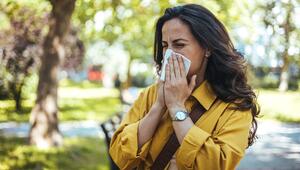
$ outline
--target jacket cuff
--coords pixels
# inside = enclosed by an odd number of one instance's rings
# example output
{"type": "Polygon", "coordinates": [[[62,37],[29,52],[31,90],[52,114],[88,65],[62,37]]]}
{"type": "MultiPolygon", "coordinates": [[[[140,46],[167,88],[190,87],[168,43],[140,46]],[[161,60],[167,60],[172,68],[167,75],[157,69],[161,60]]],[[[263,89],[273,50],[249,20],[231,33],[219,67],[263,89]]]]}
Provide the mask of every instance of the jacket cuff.
{"type": "Polygon", "coordinates": [[[140,121],[138,121],[136,122],[126,126],[123,130],[121,138],[121,146],[122,152],[127,151],[126,155],[130,158],[135,159],[136,159],[140,158],[144,160],[146,156],[149,149],[150,144],[152,140],[153,139],[151,139],[144,144],[139,150],[138,147],[138,129],[140,121]]]}
{"type": "Polygon", "coordinates": [[[188,132],[184,138],[176,154],[176,161],[179,166],[179,167],[183,167],[187,169],[192,169],[194,165],[194,162],[199,151],[202,145],[203,145],[210,135],[210,134],[198,127],[194,125],[194,126],[190,128],[188,132]]]}

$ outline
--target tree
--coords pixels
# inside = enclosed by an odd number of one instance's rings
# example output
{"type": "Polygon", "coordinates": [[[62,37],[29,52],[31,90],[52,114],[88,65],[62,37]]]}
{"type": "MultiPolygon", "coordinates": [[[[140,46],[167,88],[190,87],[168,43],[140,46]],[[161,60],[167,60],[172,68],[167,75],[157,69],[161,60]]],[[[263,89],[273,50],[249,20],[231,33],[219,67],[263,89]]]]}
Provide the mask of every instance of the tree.
{"type": "MultiPolygon", "coordinates": [[[[164,11],[167,7],[190,2],[189,0],[167,1],[142,1],[138,0],[124,1],[117,0],[107,1],[92,1],[78,0],[76,4],[77,7],[74,13],[73,19],[75,24],[81,28],[82,27],[81,36],[87,44],[91,44],[96,41],[105,41],[112,45],[115,43],[122,44],[125,51],[129,54],[127,74],[126,86],[130,86],[131,82],[131,76],[130,71],[132,60],[138,60],[143,62],[152,63],[152,55],[155,23],[157,19],[164,11]]],[[[225,23],[233,23],[240,19],[239,15],[242,9],[238,9],[230,10],[236,7],[236,1],[234,0],[227,1],[223,0],[213,1],[208,1],[200,0],[199,3],[204,5],[215,12],[225,23]]]]}
{"type": "MultiPolygon", "coordinates": [[[[45,38],[48,27],[47,23],[49,19],[49,14],[50,12],[44,4],[39,6],[38,9],[29,7],[32,5],[30,4],[23,4],[19,2],[6,0],[0,3],[1,14],[3,14],[5,20],[7,20],[7,26],[1,27],[0,38],[0,59],[1,63],[0,72],[0,98],[13,98],[15,101],[15,107],[17,112],[21,111],[22,105],[22,90],[27,77],[35,73],[39,67],[42,53],[42,45],[45,38]]],[[[75,69],[81,65],[84,55],[84,44],[78,37],[78,30],[74,27],[72,27],[64,39],[65,57],[61,66],[62,69],[67,70],[71,70],[75,69]]],[[[5,26],[5,21],[1,23],[5,26]]]]}
{"type": "Polygon", "coordinates": [[[70,23],[71,16],[74,10],[75,4],[75,0],[50,0],[52,8],[50,17],[49,22],[49,31],[47,35],[43,44],[43,55],[41,59],[41,67],[39,73],[39,79],[37,93],[37,97],[35,105],[32,110],[31,114],[30,121],[32,125],[30,130],[29,139],[29,143],[36,145],[41,148],[45,148],[53,146],[58,146],[62,144],[62,136],[59,130],[58,125],[58,115],[57,95],[58,81],[57,76],[60,64],[63,60],[65,56],[65,51],[64,47],[63,42],[64,37],[68,30],[70,23]]]}
{"type": "Polygon", "coordinates": [[[0,57],[1,61],[1,73],[3,76],[2,80],[3,88],[7,88],[8,93],[10,94],[15,101],[15,107],[17,112],[21,111],[21,107],[22,91],[25,81],[26,77],[33,73],[36,67],[38,60],[41,55],[41,44],[43,40],[43,33],[46,17],[42,16],[36,15],[34,10],[32,10],[26,7],[19,7],[14,3],[8,4],[10,5],[1,6],[2,11],[8,16],[10,25],[8,29],[3,30],[0,34],[0,47],[2,52],[0,57]]]}
{"type": "Polygon", "coordinates": [[[118,44],[122,44],[125,51],[129,53],[127,74],[126,86],[130,86],[131,82],[131,76],[130,71],[132,60],[138,60],[150,63],[152,60],[152,49],[154,37],[154,28],[156,19],[169,4],[169,2],[163,1],[156,1],[142,2],[138,0],[128,1],[113,0],[112,2],[104,1],[90,1],[78,0],[76,6],[80,7],[74,12],[74,23],[81,28],[83,28],[82,33],[82,37],[84,37],[86,44],[101,40],[107,42],[111,45],[118,44]]]}
{"type": "Polygon", "coordinates": [[[300,5],[298,1],[293,0],[289,0],[285,1],[268,1],[263,3],[266,3],[260,6],[264,11],[263,22],[266,28],[267,29],[271,30],[269,45],[268,46],[273,49],[270,50],[274,52],[279,56],[279,61],[281,61],[281,67],[279,89],[280,91],[284,91],[288,90],[289,86],[289,68],[291,61],[295,60],[296,53],[295,55],[293,51],[299,43],[299,30],[296,29],[295,20],[295,8],[300,5]],[[279,43],[274,43],[275,40],[279,43]]]}
{"type": "Polygon", "coordinates": [[[78,29],[75,29],[77,28],[71,26],[70,30],[67,33],[63,41],[65,51],[65,55],[61,65],[59,66],[64,70],[75,70],[79,68],[83,62],[85,49],[84,44],[82,40],[78,38],[78,29]]]}

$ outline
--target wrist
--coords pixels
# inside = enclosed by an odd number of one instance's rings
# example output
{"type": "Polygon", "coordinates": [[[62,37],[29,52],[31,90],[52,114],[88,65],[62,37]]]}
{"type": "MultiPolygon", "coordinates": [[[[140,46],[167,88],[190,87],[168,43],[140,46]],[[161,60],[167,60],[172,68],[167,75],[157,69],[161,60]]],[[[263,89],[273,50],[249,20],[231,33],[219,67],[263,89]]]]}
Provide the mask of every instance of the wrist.
{"type": "Polygon", "coordinates": [[[160,104],[162,103],[156,102],[153,104],[153,107],[159,110],[163,110],[164,106],[165,105],[160,104]]]}
{"type": "Polygon", "coordinates": [[[179,111],[183,111],[186,112],[187,111],[184,105],[182,104],[178,105],[172,105],[168,107],[168,109],[171,115],[175,115],[175,113],[179,111]]]}
{"type": "Polygon", "coordinates": [[[155,111],[156,113],[160,113],[160,115],[164,113],[166,110],[166,106],[159,103],[160,102],[155,102],[152,107],[155,111]]]}

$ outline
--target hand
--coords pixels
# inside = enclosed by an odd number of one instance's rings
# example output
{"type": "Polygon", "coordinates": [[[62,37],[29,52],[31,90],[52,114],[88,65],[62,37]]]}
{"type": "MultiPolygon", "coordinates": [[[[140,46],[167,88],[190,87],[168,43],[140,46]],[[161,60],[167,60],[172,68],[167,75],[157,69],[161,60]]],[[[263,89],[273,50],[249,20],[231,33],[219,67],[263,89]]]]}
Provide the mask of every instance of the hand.
{"type": "Polygon", "coordinates": [[[174,113],[179,110],[185,109],[185,105],[184,104],[187,99],[191,94],[195,86],[196,82],[196,75],[193,75],[189,84],[188,84],[184,67],[183,59],[181,56],[172,54],[172,55],[169,59],[169,61],[166,68],[166,79],[164,84],[165,100],[166,105],[171,114],[175,114],[174,113]]]}
{"type": "Polygon", "coordinates": [[[158,82],[158,88],[157,95],[157,99],[154,105],[158,106],[159,108],[163,108],[167,105],[165,105],[164,92],[164,83],[163,81],[159,79],[158,82]]]}

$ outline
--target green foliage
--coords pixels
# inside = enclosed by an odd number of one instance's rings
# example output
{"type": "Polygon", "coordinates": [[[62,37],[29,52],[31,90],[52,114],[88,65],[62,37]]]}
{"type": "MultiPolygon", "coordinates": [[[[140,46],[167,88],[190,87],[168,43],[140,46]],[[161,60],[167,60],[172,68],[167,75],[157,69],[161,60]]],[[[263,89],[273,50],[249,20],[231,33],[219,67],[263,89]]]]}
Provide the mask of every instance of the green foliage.
{"type": "Polygon", "coordinates": [[[76,8],[73,17],[74,23],[82,28],[82,36],[86,42],[92,42],[101,39],[110,43],[111,44],[118,42],[123,44],[126,51],[128,51],[133,59],[138,58],[149,58],[152,52],[151,50],[153,40],[155,20],[160,12],[161,9],[166,7],[168,5],[160,2],[149,1],[149,4],[144,4],[140,1],[135,0],[133,1],[112,1],[112,3],[107,1],[94,1],[78,0],[76,3],[76,8]]]}
{"type": "Polygon", "coordinates": [[[29,170],[33,169],[54,170],[60,170],[58,169],[69,170],[73,169],[80,170],[109,170],[108,164],[107,153],[104,141],[99,138],[65,138],[63,147],[58,148],[54,148],[47,150],[39,150],[33,146],[27,145],[26,139],[20,138],[6,138],[0,137],[0,142],[1,146],[0,151],[0,169],[7,170],[29,170]]]}
{"type": "Polygon", "coordinates": [[[266,76],[259,79],[260,80],[260,84],[259,87],[266,89],[276,89],[278,87],[279,83],[279,82],[278,78],[275,77],[270,74],[266,76]]]}
{"type": "Polygon", "coordinates": [[[137,58],[145,61],[151,61],[153,41],[154,39],[154,31],[156,20],[164,11],[167,7],[171,7],[179,4],[192,3],[198,3],[208,7],[210,9],[228,26],[235,26],[231,23],[235,23],[238,21],[242,22],[241,13],[245,13],[244,9],[247,5],[246,1],[238,2],[233,0],[229,1],[222,0],[214,1],[205,1],[201,0],[195,1],[182,0],[169,2],[170,1],[141,1],[137,0],[127,1],[121,1],[117,0],[109,1],[104,1],[76,0],[76,8],[74,12],[73,19],[74,24],[82,29],[81,34],[82,39],[86,42],[93,42],[97,40],[103,40],[109,42],[110,44],[118,42],[124,45],[125,50],[129,52],[132,60],[137,59],[137,58]],[[231,10],[236,5],[243,8],[236,8],[235,10],[231,10]]]}
{"type": "Polygon", "coordinates": [[[259,77],[251,76],[250,81],[251,86],[257,88],[269,89],[276,90],[278,88],[279,80],[277,76],[276,78],[276,76],[272,74],[269,74],[262,77],[259,77]]]}
{"type": "Polygon", "coordinates": [[[46,28],[45,26],[47,21],[45,16],[37,15],[36,11],[33,10],[28,7],[19,6],[16,2],[12,2],[3,5],[1,2],[0,7],[2,14],[7,16],[9,24],[7,28],[1,30],[0,35],[0,59],[1,63],[0,72],[0,81],[2,85],[3,89],[7,89],[9,96],[15,100],[16,104],[16,110],[21,111],[21,106],[22,92],[26,77],[33,73],[35,70],[40,57],[42,54],[41,45],[45,34],[44,32],[46,28]]]}
{"type": "Polygon", "coordinates": [[[212,10],[225,24],[230,29],[236,26],[232,23],[242,22],[244,24],[248,24],[246,21],[248,16],[244,7],[248,4],[244,1],[229,0],[207,1],[202,0],[194,1],[185,0],[171,1],[141,1],[137,0],[125,1],[116,0],[110,1],[104,1],[76,0],[76,6],[73,17],[73,21],[75,25],[81,28],[81,37],[87,45],[92,45],[97,41],[103,41],[111,45],[117,44],[121,44],[126,52],[129,54],[129,59],[127,71],[127,78],[125,86],[130,86],[131,78],[130,69],[132,60],[135,60],[141,62],[151,63],[153,60],[153,54],[154,30],[156,22],[159,16],[161,16],[166,8],[181,4],[192,3],[202,4],[212,10]],[[235,8],[234,11],[230,9],[235,8]]]}

